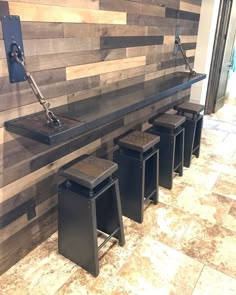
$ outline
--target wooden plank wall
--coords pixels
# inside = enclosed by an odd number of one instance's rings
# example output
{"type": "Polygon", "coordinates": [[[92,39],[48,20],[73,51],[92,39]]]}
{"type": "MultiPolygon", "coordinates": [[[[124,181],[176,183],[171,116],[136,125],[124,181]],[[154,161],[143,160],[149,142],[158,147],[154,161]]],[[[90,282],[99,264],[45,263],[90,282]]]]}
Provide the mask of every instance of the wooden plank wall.
{"type": "MultiPolygon", "coordinates": [[[[0,1],[0,15],[19,15],[21,19],[26,59],[28,67],[33,74],[43,93],[49,100],[52,107],[59,106],[132,85],[184,69],[182,55],[173,56],[174,37],[176,25],[180,25],[181,38],[190,60],[194,62],[201,0],[61,0],[13,0],[9,1],[0,1]]],[[[130,114],[94,131],[74,139],[67,143],[52,147],[6,132],[4,125],[4,121],[40,111],[41,107],[36,101],[27,83],[9,84],[2,32],[0,25],[0,145],[1,149],[0,192],[0,274],[5,271],[54,232],[57,228],[57,185],[58,179],[56,173],[59,167],[84,153],[107,154],[113,147],[112,139],[132,127],[145,123],[151,115],[178,101],[188,99],[190,89],[179,92],[156,104],[130,114]],[[37,214],[34,218],[34,208],[37,214]]]]}

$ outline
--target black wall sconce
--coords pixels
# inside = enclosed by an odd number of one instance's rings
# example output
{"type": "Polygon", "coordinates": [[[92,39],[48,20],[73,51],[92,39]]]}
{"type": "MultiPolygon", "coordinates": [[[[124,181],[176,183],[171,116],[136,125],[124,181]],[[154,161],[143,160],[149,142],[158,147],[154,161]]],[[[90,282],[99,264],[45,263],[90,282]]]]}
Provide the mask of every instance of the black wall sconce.
{"type": "Polygon", "coordinates": [[[42,106],[45,112],[46,118],[46,125],[51,128],[58,128],[62,126],[60,119],[50,110],[50,103],[45,99],[31,74],[27,69],[25,61],[23,45],[22,34],[20,20],[19,16],[5,16],[1,17],[3,34],[4,41],[9,73],[9,78],[11,83],[22,82],[27,80],[31,88],[38,101],[42,106]]]}

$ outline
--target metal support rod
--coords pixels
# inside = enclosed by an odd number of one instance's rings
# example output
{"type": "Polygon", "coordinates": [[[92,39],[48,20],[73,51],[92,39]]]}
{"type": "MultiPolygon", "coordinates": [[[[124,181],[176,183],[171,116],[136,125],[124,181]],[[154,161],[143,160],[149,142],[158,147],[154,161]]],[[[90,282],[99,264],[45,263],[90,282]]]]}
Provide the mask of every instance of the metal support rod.
{"type": "Polygon", "coordinates": [[[176,37],[175,42],[175,43],[180,49],[182,55],[185,61],[186,67],[188,67],[189,70],[191,75],[194,76],[196,75],[196,73],[190,65],[189,61],[187,57],[186,53],[183,48],[180,40],[180,37],[176,37]]]}
{"type": "Polygon", "coordinates": [[[21,49],[15,41],[13,41],[11,46],[11,50],[10,55],[13,60],[14,61],[22,66],[25,72],[27,79],[28,82],[32,90],[38,101],[42,106],[44,109],[46,115],[47,123],[48,126],[54,128],[59,127],[62,125],[60,120],[57,117],[50,109],[50,103],[45,99],[37,85],[34,79],[29,71],[27,70],[24,58],[24,54],[21,49]]]}

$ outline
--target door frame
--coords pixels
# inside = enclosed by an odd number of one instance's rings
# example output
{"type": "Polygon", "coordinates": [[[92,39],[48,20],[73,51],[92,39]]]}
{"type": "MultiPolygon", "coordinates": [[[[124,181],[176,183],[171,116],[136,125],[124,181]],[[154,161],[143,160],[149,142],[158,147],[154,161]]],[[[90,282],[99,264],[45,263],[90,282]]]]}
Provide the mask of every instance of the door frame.
{"type": "MultiPolygon", "coordinates": [[[[205,114],[209,114],[213,113],[218,110],[218,106],[216,105],[217,101],[216,100],[221,73],[221,71],[225,50],[230,20],[232,9],[233,0],[221,0],[218,15],[217,24],[214,43],[211,63],[207,90],[205,108],[205,114]],[[227,6],[230,10],[229,12],[226,8],[227,6]]],[[[221,102],[222,105],[225,102],[221,102]]]]}

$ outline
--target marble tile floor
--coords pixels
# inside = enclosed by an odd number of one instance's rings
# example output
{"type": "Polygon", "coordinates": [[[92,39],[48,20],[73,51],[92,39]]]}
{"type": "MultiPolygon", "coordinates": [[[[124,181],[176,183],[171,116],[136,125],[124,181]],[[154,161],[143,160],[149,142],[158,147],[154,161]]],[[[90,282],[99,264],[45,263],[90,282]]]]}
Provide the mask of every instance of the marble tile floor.
{"type": "Polygon", "coordinates": [[[0,277],[0,295],[34,294],[39,295],[94,294],[129,295],[151,294],[170,295],[236,295],[236,105],[226,106],[219,113],[205,117],[202,139],[201,155],[199,159],[193,158],[191,168],[184,168],[184,177],[175,177],[172,191],[160,187],[159,205],[150,204],[146,209],[143,225],[124,218],[126,241],[125,247],[119,247],[114,239],[100,251],[100,275],[95,278],[70,261],[57,253],[57,232],[0,277]],[[223,118],[230,117],[230,121],[223,118]]]}

